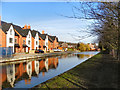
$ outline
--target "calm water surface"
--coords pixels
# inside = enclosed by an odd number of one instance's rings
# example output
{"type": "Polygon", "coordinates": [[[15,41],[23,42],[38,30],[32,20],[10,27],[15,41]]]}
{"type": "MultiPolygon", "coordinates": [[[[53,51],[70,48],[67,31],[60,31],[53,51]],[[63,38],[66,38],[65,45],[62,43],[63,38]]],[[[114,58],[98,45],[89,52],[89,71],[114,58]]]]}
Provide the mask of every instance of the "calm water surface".
{"type": "Polygon", "coordinates": [[[56,76],[63,73],[79,64],[85,61],[89,58],[93,56],[98,53],[98,52],[93,51],[95,52],[83,52],[77,53],[66,55],[59,56],[57,57],[53,57],[37,60],[23,62],[15,64],[9,64],[0,66],[0,68],[2,72],[2,73],[0,73],[1,74],[2,74],[2,87],[3,89],[8,88],[12,88],[10,87],[17,88],[31,88],[56,76]]]}

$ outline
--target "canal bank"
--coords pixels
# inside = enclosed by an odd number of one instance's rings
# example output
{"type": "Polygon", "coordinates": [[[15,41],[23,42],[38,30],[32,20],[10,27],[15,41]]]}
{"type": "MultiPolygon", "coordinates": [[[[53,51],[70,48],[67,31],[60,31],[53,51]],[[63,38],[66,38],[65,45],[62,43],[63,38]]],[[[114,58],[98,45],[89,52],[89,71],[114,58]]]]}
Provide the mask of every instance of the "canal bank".
{"type": "Polygon", "coordinates": [[[113,58],[108,54],[104,54],[100,53],[96,55],[84,62],[70,70],[49,80],[45,82],[34,87],[35,88],[49,88],[47,89],[54,88],[78,88],[82,89],[97,88],[113,88],[118,89],[119,85],[118,87],[118,66],[120,63],[120,62],[113,58]]]}
{"type": "Polygon", "coordinates": [[[68,51],[66,52],[57,52],[49,53],[45,53],[31,54],[21,54],[23,53],[19,54],[18,54],[10,58],[2,58],[0,59],[0,63],[13,62],[26,60],[35,59],[44,58],[53,56],[57,56],[67,54],[76,53],[72,51],[68,51]]]}

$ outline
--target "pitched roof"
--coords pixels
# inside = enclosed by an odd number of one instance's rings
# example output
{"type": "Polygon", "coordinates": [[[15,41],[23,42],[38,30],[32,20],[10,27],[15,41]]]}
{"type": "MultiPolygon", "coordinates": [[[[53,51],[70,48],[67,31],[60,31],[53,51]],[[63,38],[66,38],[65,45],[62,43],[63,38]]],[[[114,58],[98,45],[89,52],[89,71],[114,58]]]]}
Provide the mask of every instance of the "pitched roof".
{"type": "Polygon", "coordinates": [[[1,24],[3,32],[6,33],[9,29],[12,24],[13,23],[7,23],[3,21],[1,21],[1,24]]]}
{"type": "Polygon", "coordinates": [[[5,34],[9,29],[11,25],[13,25],[13,27],[18,33],[24,37],[27,35],[30,29],[24,30],[19,26],[18,25],[11,24],[13,23],[9,23],[2,21],[1,20],[2,29],[5,34]]]}
{"type": "MultiPolygon", "coordinates": [[[[3,32],[5,32],[6,33],[9,29],[11,25],[13,25],[13,27],[21,36],[26,37],[27,36],[29,31],[31,31],[32,37],[36,38],[35,37],[37,32],[38,32],[38,35],[44,40],[45,40],[47,35],[48,35],[48,40],[51,42],[53,42],[55,39],[56,38],[58,42],[58,38],[56,36],[52,36],[47,34],[42,34],[39,32],[35,30],[27,29],[22,29],[20,26],[12,24],[12,23],[9,23],[2,21],[1,22],[3,32]]],[[[15,35],[18,36],[18,35],[15,31],[15,35]]]]}
{"type": "Polygon", "coordinates": [[[20,36],[16,33],[15,31],[15,36],[20,36]]]}
{"type": "Polygon", "coordinates": [[[32,30],[31,32],[33,37],[35,38],[36,34],[37,32],[40,37],[40,32],[36,31],[37,30],[32,30]]]}
{"type": "Polygon", "coordinates": [[[22,29],[21,33],[22,31],[22,36],[26,37],[27,36],[29,31],[32,31],[29,29],[22,29]]]}
{"type": "Polygon", "coordinates": [[[53,43],[53,40],[49,37],[48,36],[48,40],[53,43]]]}
{"type": "Polygon", "coordinates": [[[49,35],[50,38],[54,41],[56,37],[57,36],[51,36],[49,35]]]}
{"type": "Polygon", "coordinates": [[[39,34],[39,35],[44,41],[46,38],[47,34],[39,34]]]}
{"type": "Polygon", "coordinates": [[[58,38],[55,36],[51,36],[49,35],[50,38],[54,41],[56,37],[56,39],[58,43],[58,38]]]}
{"type": "Polygon", "coordinates": [[[31,33],[34,38],[35,38],[37,31],[33,30],[32,29],[31,33]]]}
{"type": "Polygon", "coordinates": [[[13,24],[13,28],[22,36],[26,36],[25,35],[22,28],[20,26],[14,25],[13,24]]]}

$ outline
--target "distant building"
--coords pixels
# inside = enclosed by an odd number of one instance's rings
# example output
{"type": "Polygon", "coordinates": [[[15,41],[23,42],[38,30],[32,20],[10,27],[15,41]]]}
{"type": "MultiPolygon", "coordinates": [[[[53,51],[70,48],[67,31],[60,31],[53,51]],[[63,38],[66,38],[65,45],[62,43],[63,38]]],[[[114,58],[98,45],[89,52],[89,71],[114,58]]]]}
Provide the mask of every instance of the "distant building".
{"type": "Polygon", "coordinates": [[[77,44],[75,43],[65,42],[59,41],[59,48],[66,50],[64,49],[69,48],[73,48],[73,49],[77,47],[77,44]]]}
{"type": "Polygon", "coordinates": [[[99,50],[98,45],[95,43],[88,43],[89,46],[91,51],[99,50]]]}

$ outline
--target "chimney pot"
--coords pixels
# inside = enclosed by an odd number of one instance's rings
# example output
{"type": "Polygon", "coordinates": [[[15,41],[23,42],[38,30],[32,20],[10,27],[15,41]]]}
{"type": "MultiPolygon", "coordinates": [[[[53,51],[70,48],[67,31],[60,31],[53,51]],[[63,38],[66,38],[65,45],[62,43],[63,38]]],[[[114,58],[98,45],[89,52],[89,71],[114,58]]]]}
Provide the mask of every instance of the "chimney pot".
{"type": "Polygon", "coordinates": [[[28,25],[27,29],[31,29],[31,27],[32,26],[28,25]]]}
{"type": "Polygon", "coordinates": [[[44,30],[42,30],[42,34],[44,34],[44,30]]]}
{"type": "Polygon", "coordinates": [[[25,24],[23,28],[23,29],[27,29],[27,25],[25,24]]]}

